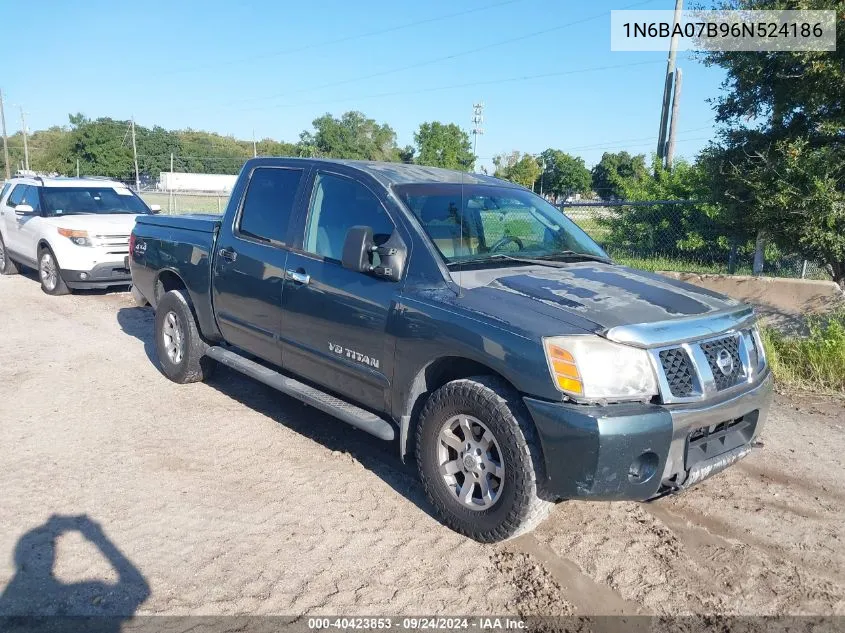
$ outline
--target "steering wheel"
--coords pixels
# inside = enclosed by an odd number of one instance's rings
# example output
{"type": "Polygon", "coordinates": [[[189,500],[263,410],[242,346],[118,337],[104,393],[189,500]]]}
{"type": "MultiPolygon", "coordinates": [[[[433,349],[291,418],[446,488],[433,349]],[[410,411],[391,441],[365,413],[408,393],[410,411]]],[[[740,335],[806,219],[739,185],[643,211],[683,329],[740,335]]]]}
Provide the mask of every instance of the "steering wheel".
{"type": "Polygon", "coordinates": [[[521,239],[517,237],[513,236],[509,236],[505,235],[500,239],[490,248],[490,252],[497,252],[499,249],[507,244],[512,242],[517,244],[520,250],[524,250],[524,245],[521,239]]]}

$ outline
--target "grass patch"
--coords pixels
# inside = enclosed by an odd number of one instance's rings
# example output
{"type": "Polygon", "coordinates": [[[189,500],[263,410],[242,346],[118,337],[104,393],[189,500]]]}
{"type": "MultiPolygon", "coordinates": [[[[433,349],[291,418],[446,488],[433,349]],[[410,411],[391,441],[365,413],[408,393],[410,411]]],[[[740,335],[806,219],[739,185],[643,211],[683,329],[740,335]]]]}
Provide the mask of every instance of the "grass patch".
{"type": "Polygon", "coordinates": [[[808,321],[809,335],[805,337],[786,335],[773,328],[767,327],[762,329],[762,337],[769,364],[779,382],[786,385],[800,388],[845,393],[845,312],[840,312],[831,316],[821,317],[811,317],[808,321]]]}

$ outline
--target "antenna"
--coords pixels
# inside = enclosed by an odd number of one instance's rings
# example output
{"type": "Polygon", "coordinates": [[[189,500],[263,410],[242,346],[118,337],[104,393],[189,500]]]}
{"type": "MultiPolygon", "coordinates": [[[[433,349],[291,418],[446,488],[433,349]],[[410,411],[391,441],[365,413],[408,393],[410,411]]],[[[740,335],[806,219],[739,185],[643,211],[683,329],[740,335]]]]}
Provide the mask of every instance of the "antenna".
{"type": "Polygon", "coordinates": [[[473,125],[471,132],[473,136],[473,149],[474,161],[477,160],[477,146],[478,136],[484,134],[484,129],[481,127],[484,121],[483,112],[485,105],[482,101],[473,105],[473,115],[471,121],[473,125]]]}

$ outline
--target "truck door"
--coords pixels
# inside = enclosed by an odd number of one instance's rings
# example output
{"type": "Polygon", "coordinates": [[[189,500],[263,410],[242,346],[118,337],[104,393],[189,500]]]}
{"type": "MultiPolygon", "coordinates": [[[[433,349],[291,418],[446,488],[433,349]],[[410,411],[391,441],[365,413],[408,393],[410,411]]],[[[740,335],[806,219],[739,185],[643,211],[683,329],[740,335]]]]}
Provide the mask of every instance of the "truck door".
{"type": "Polygon", "coordinates": [[[288,255],[283,298],[284,315],[282,336],[284,367],[291,372],[312,380],[375,410],[385,410],[393,368],[393,338],[387,334],[387,323],[401,284],[345,269],[340,264],[347,229],[356,225],[372,226],[376,244],[386,240],[394,230],[394,223],[375,193],[359,181],[337,173],[317,171],[314,177],[308,209],[296,231],[301,243],[288,255]]]}
{"type": "Polygon", "coordinates": [[[212,283],[214,309],[218,326],[226,341],[275,364],[281,364],[281,348],[279,342],[282,319],[282,297],[285,265],[288,254],[288,240],[290,224],[302,184],[304,171],[298,168],[258,166],[250,173],[246,189],[232,218],[227,217],[221,226],[215,246],[212,283]]]}

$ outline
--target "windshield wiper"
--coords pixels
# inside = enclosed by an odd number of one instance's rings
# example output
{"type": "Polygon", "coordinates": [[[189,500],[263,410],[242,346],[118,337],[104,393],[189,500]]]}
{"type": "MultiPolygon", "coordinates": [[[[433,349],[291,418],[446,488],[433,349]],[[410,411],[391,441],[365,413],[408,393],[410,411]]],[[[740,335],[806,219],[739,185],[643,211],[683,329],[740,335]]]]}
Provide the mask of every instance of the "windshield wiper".
{"type": "Polygon", "coordinates": [[[549,261],[553,261],[564,258],[569,259],[579,258],[607,263],[611,263],[611,259],[609,257],[605,257],[598,255],[567,250],[561,251],[547,255],[539,256],[537,260],[549,261]]]}
{"type": "Polygon", "coordinates": [[[446,263],[448,268],[459,265],[475,264],[505,260],[528,264],[555,267],[560,267],[564,264],[550,260],[515,257],[502,253],[497,253],[486,256],[459,260],[446,263]]]}

